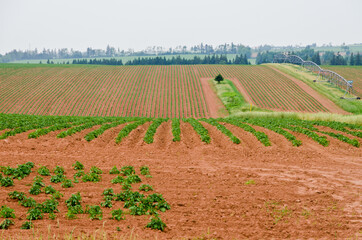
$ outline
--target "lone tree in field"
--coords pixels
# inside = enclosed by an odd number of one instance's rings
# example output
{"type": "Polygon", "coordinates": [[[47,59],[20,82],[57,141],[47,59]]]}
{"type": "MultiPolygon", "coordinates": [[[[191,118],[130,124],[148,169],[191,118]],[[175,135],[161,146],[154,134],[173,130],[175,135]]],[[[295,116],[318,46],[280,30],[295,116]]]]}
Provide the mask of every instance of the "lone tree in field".
{"type": "Polygon", "coordinates": [[[221,74],[219,74],[215,77],[215,81],[219,82],[218,83],[218,85],[221,81],[225,80],[224,79],[221,74]]]}

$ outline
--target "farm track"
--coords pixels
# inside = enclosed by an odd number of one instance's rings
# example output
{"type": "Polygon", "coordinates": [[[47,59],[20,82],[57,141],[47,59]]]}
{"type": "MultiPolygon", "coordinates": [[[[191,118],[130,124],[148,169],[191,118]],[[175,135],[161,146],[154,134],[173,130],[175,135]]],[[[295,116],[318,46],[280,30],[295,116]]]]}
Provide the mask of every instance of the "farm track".
{"type": "Polygon", "coordinates": [[[206,99],[207,92],[203,89],[201,79],[212,78],[219,73],[233,81],[238,88],[245,89],[247,99],[251,99],[253,105],[268,109],[282,111],[313,112],[341,112],[336,108],[325,107],[326,103],[317,98],[314,92],[310,94],[300,87],[289,77],[266,66],[197,65],[175,66],[63,66],[36,66],[20,70],[12,64],[0,66],[0,112],[7,113],[40,114],[44,115],[105,116],[137,116],[160,117],[193,117],[197,118],[210,117],[210,99],[206,99]]]}

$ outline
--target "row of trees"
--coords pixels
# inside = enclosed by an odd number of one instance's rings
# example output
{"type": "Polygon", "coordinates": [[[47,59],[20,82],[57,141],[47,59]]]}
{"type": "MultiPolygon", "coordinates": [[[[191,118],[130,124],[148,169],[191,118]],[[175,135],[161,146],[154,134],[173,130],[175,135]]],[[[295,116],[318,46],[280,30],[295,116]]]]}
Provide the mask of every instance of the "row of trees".
{"type": "MultiPolygon", "coordinates": [[[[185,58],[181,58],[181,56],[174,57],[170,58],[162,57],[139,57],[132,60],[127,61],[124,65],[187,65],[210,64],[238,64],[247,65],[251,63],[248,62],[247,55],[236,55],[235,59],[228,59],[226,55],[220,55],[204,56],[203,58],[196,56],[190,59],[185,58]]],[[[123,65],[122,60],[118,60],[113,58],[111,59],[81,59],[73,60],[72,64],[87,64],[108,65],[123,65]]]]}
{"type": "MultiPolygon", "coordinates": [[[[355,56],[352,52],[350,55],[342,56],[339,52],[336,54],[332,51],[327,51],[322,54],[318,51],[316,52],[308,46],[307,48],[301,51],[295,52],[294,51],[287,53],[291,55],[296,55],[300,57],[306,61],[312,61],[319,65],[362,65],[360,53],[357,53],[355,56]]],[[[273,52],[268,51],[264,52],[259,52],[256,59],[256,64],[269,63],[273,62],[274,56],[280,54],[280,52],[273,52]]]]}

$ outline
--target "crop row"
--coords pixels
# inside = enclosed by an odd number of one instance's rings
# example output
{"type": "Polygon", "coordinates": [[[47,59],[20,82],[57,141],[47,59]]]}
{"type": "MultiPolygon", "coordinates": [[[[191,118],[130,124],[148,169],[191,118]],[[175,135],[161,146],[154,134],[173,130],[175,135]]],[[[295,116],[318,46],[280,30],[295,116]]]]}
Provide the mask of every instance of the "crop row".
{"type": "MultiPolygon", "coordinates": [[[[181,140],[181,126],[180,121],[190,124],[204,143],[211,143],[211,138],[208,128],[213,128],[225,135],[234,143],[238,144],[242,141],[228,128],[228,125],[232,125],[252,134],[265,146],[270,146],[271,142],[267,134],[261,130],[257,131],[254,127],[260,127],[264,129],[268,129],[286,138],[294,146],[299,146],[303,143],[296,137],[294,133],[302,134],[310,138],[323,146],[329,146],[328,136],[347,143],[355,147],[360,147],[360,140],[357,138],[362,138],[362,127],[359,125],[337,122],[317,121],[309,121],[292,118],[258,118],[252,117],[246,118],[238,117],[236,118],[203,119],[185,118],[181,119],[175,118],[171,119],[171,124],[173,139],[174,143],[181,140]]],[[[56,135],[59,138],[63,138],[90,128],[97,128],[86,134],[84,138],[89,142],[98,137],[106,131],[121,125],[125,124],[118,132],[115,142],[119,143],[135,129],[148,122],[151,122],[147,128],[143,141],[148,144],[153,143],[158,128],[165,122],[170,120],[166,118],[119,117],[62,117],[40,116],[34,116],[10,114],[0,114],[0,128],[4,132],[0,135],[0,139],[4,139],[10,136],[30,131],[27,138],[37,138],[53,131],[64,130],[56,135]]]]}

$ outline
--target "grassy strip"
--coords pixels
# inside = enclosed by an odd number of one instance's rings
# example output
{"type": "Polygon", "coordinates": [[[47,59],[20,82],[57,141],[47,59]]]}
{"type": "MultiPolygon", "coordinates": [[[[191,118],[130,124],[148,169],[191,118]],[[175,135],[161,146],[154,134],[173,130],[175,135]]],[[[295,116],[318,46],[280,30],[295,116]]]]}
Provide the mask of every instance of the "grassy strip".
{"type": "Polygon", "coordinates": [[[145,135],[144,140],[147,144],[153,143],[154,141],[154,136],[158,127],[164,122],[169,120],[168,119],[160,118],[156,118],[149,127],[145,135]]]}
{"type": "Polygon", "coordinates": [[[241,142],[239,138],[238,138],[228,129],[223,125],[219,123],[214,119],[207,119],[203,118],[201,120],[214,126],[224,134],[229,137],[232,142],[236,144],[239,144],[241,142]]]}
{"type": "Polygon", "coordinates": [[[181,135],[180,124],[180,119],[176,118],[173,118],[172,121],[172,130],[173,138],[172,140],[173,142],[177,142],[181,140],[181,136],[179,135],[181,135]]]}
{"type": "Polygon", "coordinates": [[[152,118],[142,118],[142,119],[136,122],[129,124],[126,126],[121,130],[116,138],[116,142],[117,144],[121,142],[123,138],[124,138],[129,135],[130,132],[135,129],[139,126],[144,124],[145,123],[152,120],[150,119],[152,118]]]}
{"type": "Polygon", "coordinates": [[[210,143],[211,139],[210,137],[207,129],[203,127],[203,126],[200,122],[193,118],[186,118],[188,119],[183,119],[184,122],[186,122],[190,123],[193,128],[199,135],[202,141],[206,143],[210,143]]]}

